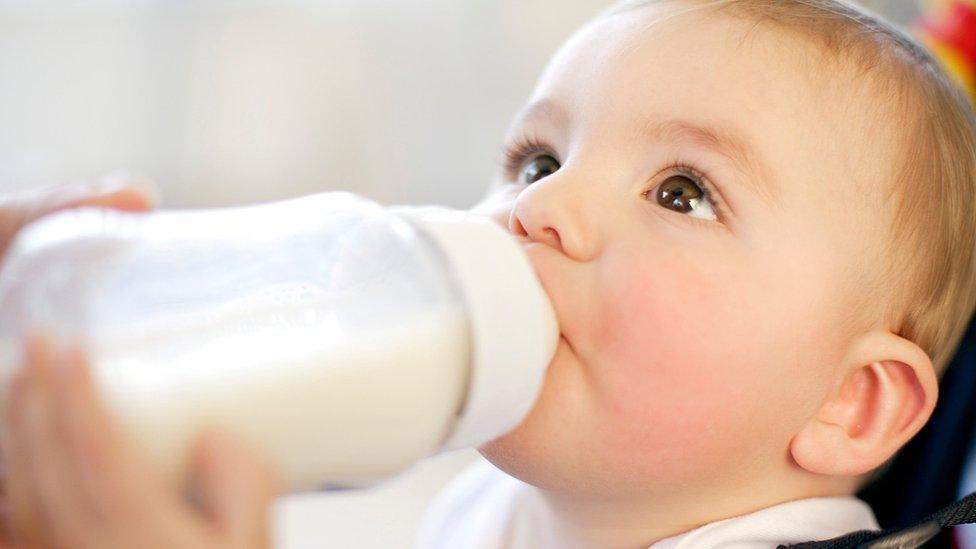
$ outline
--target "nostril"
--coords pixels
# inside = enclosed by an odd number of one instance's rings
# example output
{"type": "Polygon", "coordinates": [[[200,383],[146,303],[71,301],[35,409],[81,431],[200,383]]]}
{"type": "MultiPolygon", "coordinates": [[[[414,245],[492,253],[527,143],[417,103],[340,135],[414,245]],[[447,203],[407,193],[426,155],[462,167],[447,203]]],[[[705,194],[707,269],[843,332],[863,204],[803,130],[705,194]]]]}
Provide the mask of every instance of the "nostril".
{"type": "Polygon", "coordinates": [[[517,216],[513,215],[511,221],[511,225],[510,230],[517,236],[524,237],[529,235],[527,231],[517,216]]]}
{"type": "Polygon", "coordinates": [[[512,234],[519,238],[543,243],[558,250],[562,250],[562,246],[561,237],[557,229],[551,226],[537,226],[532,227],[531,232],[523,223],[518,215],[513,212],[509,220],[509,229],[512,234]]]}
{"type": "Polygon", "coordinates": [[[559,233],[554,229],[550,227],[543,228],[543,231],[546,236],[547,240],[551,240],[554,247],[558,249],[562,249],[561,243],[561,239],[559,233]]]}

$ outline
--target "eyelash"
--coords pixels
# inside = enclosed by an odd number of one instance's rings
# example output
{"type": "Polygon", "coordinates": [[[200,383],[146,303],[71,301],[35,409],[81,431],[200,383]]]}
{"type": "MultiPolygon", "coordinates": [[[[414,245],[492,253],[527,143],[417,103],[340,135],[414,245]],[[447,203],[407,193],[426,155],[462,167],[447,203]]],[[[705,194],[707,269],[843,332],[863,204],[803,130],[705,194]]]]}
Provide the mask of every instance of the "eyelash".
{"type": "Polygon", "coordinates": [[[514,181],[518,176],[519,171],[526,160],[534,154],[542,153],[555,155],[550,148],[534,137],[523,136],[518,138],[510,144],[506,146],[503,153],[502,164],[506,181],[514,181]]]}
{"type": "MultiPolygon", "coordinates": [[[[532,136],[521,136],[505,147],[501,160],[505,181],[515,181],[525,161],[532,156],[538,154],[548,154],[557,157],[551,148],[532,136]]],[[[705,174],[696,169],[688,163],[675,158],[668,161],[668,168],[688,178],[701,188],[703,193],[712,205],[719,222],[724,223],[728,219],[726,205],[720,194],[705,174]]],[[[692,217],[693,221],[707,223],[708,221],[692,217]]],[[[643,193],[645,197],[655,189],[651,188],[643,193]]]]}

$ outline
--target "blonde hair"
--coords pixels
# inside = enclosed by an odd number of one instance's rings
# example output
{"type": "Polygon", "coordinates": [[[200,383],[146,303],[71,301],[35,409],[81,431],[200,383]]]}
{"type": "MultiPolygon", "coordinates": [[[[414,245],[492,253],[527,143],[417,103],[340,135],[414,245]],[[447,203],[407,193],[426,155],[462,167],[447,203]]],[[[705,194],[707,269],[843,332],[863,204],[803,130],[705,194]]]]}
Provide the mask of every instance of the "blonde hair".
{"type": "Polygon", "coordinates": [[[602,14],[606,17],[655,3],[684,2],[697,8],[711,8],[790,30],[818,44],[824,53],[853,62],[862,73],[881,79],[891,95],[886,98],[905,118],[899,121],[904,157],[885,201],[894,201],[894,213],[888,247],[883,253],[888,265],[877,287],[895,288],[882,313],[895,332],[921,346],[941,374],[954,352],[976,308],[976,119],[967,98],[929,52],[901,30],[854,5],[840,0],[623,0],[602,14]]]}

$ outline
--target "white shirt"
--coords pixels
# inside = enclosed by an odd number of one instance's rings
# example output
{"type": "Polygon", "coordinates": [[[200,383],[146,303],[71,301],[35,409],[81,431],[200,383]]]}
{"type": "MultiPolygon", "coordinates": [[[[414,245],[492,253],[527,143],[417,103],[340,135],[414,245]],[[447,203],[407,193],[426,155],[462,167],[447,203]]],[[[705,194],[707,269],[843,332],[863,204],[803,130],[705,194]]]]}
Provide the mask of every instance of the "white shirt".
{"type": "MultiPolygon", "coordinates": [[[[565,540],[556,539],[552,529],[546,527],[544,515],[540,514],[542,500],[534,488],[502,472],[481,458],[451,482],[429,508],[419,534],[417,549],[563,549],[568,546],[565,540]]],[[[800,500],[778,505],[749,514],[708,524],[688,532],[653,543],[651,549],[707,549],[711,548],[766,549],[782,544],[827,539],[859,530],[874,530],[879,528],[874,516],[868,505],[852,496],[800,500]]]]}

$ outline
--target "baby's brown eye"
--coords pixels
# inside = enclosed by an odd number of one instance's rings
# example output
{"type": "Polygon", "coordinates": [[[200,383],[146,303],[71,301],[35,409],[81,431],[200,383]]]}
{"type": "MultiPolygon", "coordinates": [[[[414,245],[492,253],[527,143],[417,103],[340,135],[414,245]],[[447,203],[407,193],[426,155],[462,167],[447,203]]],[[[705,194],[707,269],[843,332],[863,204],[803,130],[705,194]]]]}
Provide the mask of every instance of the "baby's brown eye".
{"type": "Polygon", "coordinates": [[[681,213],[686,213],[692,210],[698,199],[703,196],[703,191],[696,183],[686,176],[680,175],[675,175],[668,178],[659,185],[655,193],[656,199],[658,203],[666,208],[672,209],[681,213]]]}
{"type": "Polygon", "coordinates": [[[520,171],[518,178],[521,183],[530,184],[542,179],[556,172],[560,167],[559,161],[549,155],[538,155],[530,159],[524,163],[520,171]]]}

